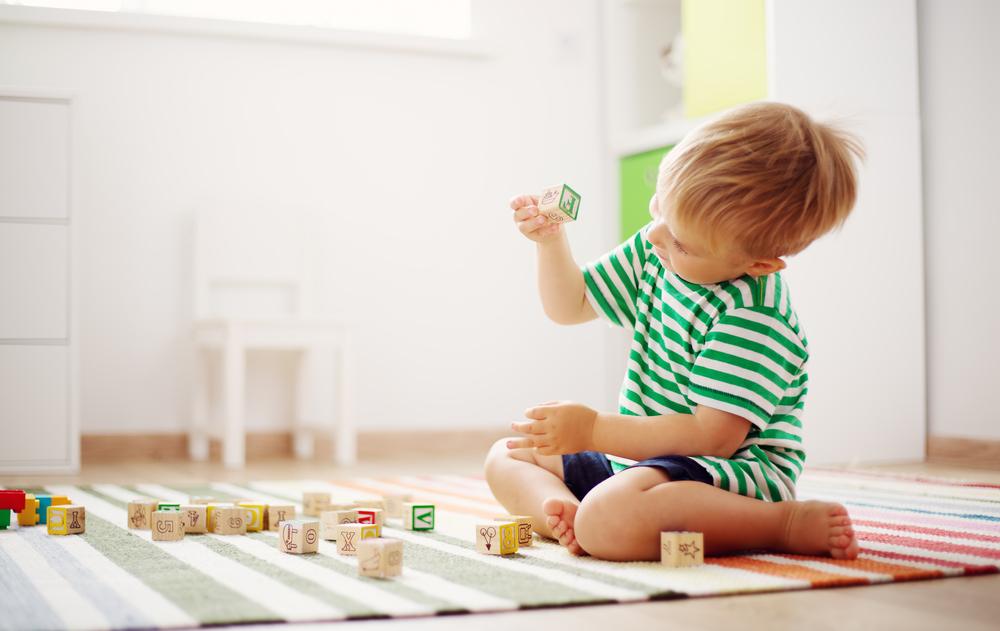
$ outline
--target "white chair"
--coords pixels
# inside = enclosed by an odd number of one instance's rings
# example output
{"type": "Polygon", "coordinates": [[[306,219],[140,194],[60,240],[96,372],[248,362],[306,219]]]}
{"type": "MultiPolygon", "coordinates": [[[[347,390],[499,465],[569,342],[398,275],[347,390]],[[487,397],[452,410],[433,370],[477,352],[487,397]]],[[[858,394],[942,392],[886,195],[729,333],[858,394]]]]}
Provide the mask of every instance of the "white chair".
{"type": "Polygon", "coordinates": [[[223,464],[234,469],[245,465],[246,446],[244,383],[247,351],[262,349],[296,352],[297,359],[292,430],[295,456],[312,457],[317,434],[328,434],[334,439],[334,462],[345,466],[356,461],[356,431],[349,402],[352,370],[348,332],[343,324],[312,317],[311,247],[317,232],[308,215],[296,213],[269,214],[213,211],[200,214],[195,219],[194,261],[195,317],[193,333],[195,348],[193,419],[189,437],[190,457],[194,460],[207,460],[211,438],[221,438],[223,464]],[[311,426],[302,419],[304,398],[308,393],[302,379],[311,353],[333,353],[335,377],[331,387],[335,398],[336,428],[311,426]],[[209,420],[210,398],[207,355],[214,352],[220,354],[221,377],[220,424],[209,420]]]}

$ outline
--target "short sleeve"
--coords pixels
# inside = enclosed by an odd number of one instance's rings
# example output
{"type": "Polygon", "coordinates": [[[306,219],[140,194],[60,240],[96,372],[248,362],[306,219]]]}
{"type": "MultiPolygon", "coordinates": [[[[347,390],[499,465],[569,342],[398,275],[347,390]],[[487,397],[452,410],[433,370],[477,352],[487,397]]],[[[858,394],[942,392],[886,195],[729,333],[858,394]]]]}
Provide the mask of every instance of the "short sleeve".
{"type": "Polygon", "coordinates": [[[612,324],[624,327],[633,327],[636,319],[636,305],[638,289],[648,253],[648,242],[645,235],[651,225],[647,224],[627,240],[597,260],[582,266],[587,299],[598,314],[612,324]]]}
{"type": "Polygon", "coordinates": [[[785,396],[802,396],[795,391],[805,384],[804,370],[809,354],[803,342],[776,309],[768,307],[746,307],[726,312],[709,330],[703,347],[695,359],[690,378],[688,398],[694,403],[725,411],[743,417],[762,430],[766,428],[785,396]]]}

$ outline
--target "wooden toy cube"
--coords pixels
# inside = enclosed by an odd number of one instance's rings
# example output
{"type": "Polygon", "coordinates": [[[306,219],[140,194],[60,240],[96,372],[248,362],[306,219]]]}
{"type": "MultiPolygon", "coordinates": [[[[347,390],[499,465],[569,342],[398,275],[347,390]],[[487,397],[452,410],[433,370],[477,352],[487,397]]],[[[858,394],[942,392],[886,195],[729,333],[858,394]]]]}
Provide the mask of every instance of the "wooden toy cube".
{"type": "Polygon", "coordinates": [[[577,220],[581,199],[579,194],[566,184],[561,184],[545,188],[539,195],[538,208],[540,213],[547,217],[550,222],[557,223],[567,222],[577,220]]]}
{"type": "Polygon", "coordinates": [[[278,531],[280,522],[293,520],[296,516],[296,511],[294,505],[269,505],[266,512],[266,516],[265,529],[272,531],[278,531]]]}
{"type": "Polygon", "coordinates": [[[207,518],[207,506],[200,504],[189,504],[180,506],[181,517],[184,533],[208,533],[207,518]]]}
{"type": "Polygon", "coordinates": [[[309,516],[318,517],[322,511],[326,509],[331,502],[331,494],[324,492],[305,492],[303,495],[303,511],[304,515],[309,516]]]}
{"type": "Polygon", "coordinates": [[[184,535],[181,513],[180,511],[153,511],[152,516],[152,541],[174,541],[183,539],[184,535]]]}
{"type": "Polygon", "coordinates": [[[180,511],[181,503],[171,502],[159,502],[156,509],[162,511],[173,510],[180,511]]]}
{"type": "Polygon", "coordinates": [[[703,552],[704,548],[703,533],[684,531],[666,531],[661,533],[661,564],[673,567],[681,567],[701,565],[704,561],[703,552]]]}
{"type": "Polygon", "coordinates": [[[39,517],[38,513],[39,503],[33,494],[25,494],[25,505],[23,510],[18,513],[17,517],[18,525],[22,527],[38,525],[39,517]]]}
{"type": "Polygon", "coordinates": [[[289,520],[280,522],[279,526],[278,547],[282,552],[297,554],[314,553],[318,551],[319,541],[319,522],[314,520],[289,520]]]}
{"type": "Polygon", "coordinates": [[[382,509],[374,508],[357,508],[355,510],[357,517],[356,522],[362,524],[373,524],[378,525],[380,532],[384,524],[384,512],[382,509]]]}
{"type": "Polygon", "coordinates": [[[247,511],[243,507],[233,506],[216,508],[213,514],[214,521],[213,526],[213,532],[216,534],[229,535],[245,535],[247,531],[247,511]]]}
{"type": "Polygon", "coordinates": [[[336,527],[341,524],[357,523],[357,514],[354,508],[347,510],[343,510],[323,511],[320,516],[321,530],[321,538],[325,540],[336,541],[336,527]]]}
{"type": "Polygon", "coordinates": [[[524,547],[531,546],[533,542],[533,520],[531,516],[515,515],[507,515],[505,516],[498,516],[494,518],[495,521],[508,522],[513,522],[517,524],[518,542],[518,547],[524,547]]]}
{"type": "Polygon", "coordinates": [[[402,571],[403,555],[403,541],[380,538],[369,538],[360,541],[357,547],[358,569],[360,575],[371,577],[384,578],[400,575],[402,571]]]}
{"type": "Polygon", "coordinates": [[[58,505],[56,506],[49,506],[47,510],[47,529],[49,535],[58,535],[81,534],[85,532],[86,520],[85,507],[78,505],[58,505]]]}
{"type": "Polygon", "coordinates": [[[244,509],[246,516],[246,532],[257,532],[264,529],[264,522],[267,511],[267,505],[263,504],[248,502],[241,502],[236,505],[244,509]]]}
{"type": "Polygon", "coordinates": [[[139,499],[128,502],[128,529],[142,529],[147,530],[151,529],[153,521],[152,514],[158,506],[158,502],[154,500],[142,499],[139,499]]]}
{"type": "Polygon", "coordinates": [[[0,530],[4,530],[8,528],[11,523],[11,519],[12,509],[0,509],[0,530]]]}
{"type": "Polygon", "coordinates": [[[411,494],[390,494],[383,497],[385,508],[385,516],[389,518],[402,518],[403,514],[403,502],[411,502],[413,498],[411,494]]]}
{"type": "Polygon", "coordinates": [[[477,551],[485,554],[500,555],[515,554],[518,550],[518,524],[514,522],[498,522],[476,523],[476,545],[477,551]]]}
{"type": "Polygon", "coordinates": [[[378,538],[380,534],[378,526],[373,524],[370,525],[356,524],[341,524],[336,527],[336,540],[338,553],[346,555],[357,555],[358,544],[363,540],[370,538],[378,538]]]}
{"type": "Polygon", "coordinates": [[[432,504],[425,503],[403,502],[403,509],[404,527],[409,530],[422,531],[434,530],[435,520],[435,506],[432,504]]]}
{"type": "Polygon", "coordinates": [[[0,489],[0,509],[7,509],[15,513],[19,513],[25,509],[26,493],[22,490],[6,489],[8,490],[0,489]]]}
{"type": "Polygon", "coordinates": [[[212,503],[206,505],[206,524],[208,532],[213,533],[215,532],[215,518],[218,511],[225,508],[233,508],[233,505],[229,503],[212,503]]]}

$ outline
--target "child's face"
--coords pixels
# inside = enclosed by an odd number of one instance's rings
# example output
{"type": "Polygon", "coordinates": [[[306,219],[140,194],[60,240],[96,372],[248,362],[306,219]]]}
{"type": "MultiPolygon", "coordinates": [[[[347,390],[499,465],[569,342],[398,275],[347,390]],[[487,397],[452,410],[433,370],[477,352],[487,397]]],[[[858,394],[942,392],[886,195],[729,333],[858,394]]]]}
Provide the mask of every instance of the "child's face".
{"type": "Polygon", "coordinates": [[[671,221],[671,212],[667,204],[660,204],[657,195],[652,196],[649,208],[653,221],[653,225],[648,234],[648,239],[653,246],[656,254],[666,268],[689,282],[699,284],[712,284],[735,279],[747,273],[755,274],[755,261],[747,257],[733,254],[732,250],[713,254],[708,247],[708,240],[693,227],[680,227],[671,221]]]}

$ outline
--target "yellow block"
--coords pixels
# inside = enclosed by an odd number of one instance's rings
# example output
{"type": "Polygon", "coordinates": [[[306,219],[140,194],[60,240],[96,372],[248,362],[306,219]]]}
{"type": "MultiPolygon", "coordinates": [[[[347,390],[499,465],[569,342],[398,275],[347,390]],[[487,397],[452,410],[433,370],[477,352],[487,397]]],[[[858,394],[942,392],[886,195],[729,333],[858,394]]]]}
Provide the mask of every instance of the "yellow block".
{"type": "Polygon", "coordinates": [[[242,502],[237,505],[245,510],[246,516],[246,528],[247,532],[263,531],[264,519],[267,509],[267,505],[247,502],[242,502]]]}
{"type": "Polygon", "coordinates": [[[58,535],[81,534],[85,532],[85,510],[83,506],[64,504],[56,506],[49,506],[47,509],[47,529],[49,535],[58,535]]]}
{"type": "Polygon", "coordinates": [[[33,494],[26,494],[25,505],[24,510],[17,514],[17,519],[19,526],[33,526],[37,525],[39,521],[39,517],[38,513],[39,503],[33,494]]]}

